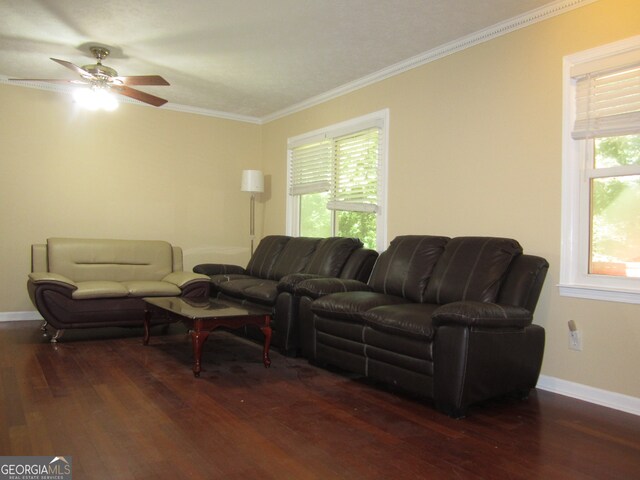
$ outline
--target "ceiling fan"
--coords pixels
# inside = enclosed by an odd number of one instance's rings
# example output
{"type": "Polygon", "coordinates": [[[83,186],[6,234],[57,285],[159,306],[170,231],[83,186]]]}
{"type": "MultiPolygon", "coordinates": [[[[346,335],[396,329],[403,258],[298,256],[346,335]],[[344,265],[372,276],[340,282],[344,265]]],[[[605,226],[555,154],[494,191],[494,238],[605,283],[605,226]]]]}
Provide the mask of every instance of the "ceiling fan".
{"type": "Polygon", "coordinates": [[[102,60],[110,54],[109,49],[101,46],[91,46],[90,50],[97,60],[96,64],[85,65],[80,67],[68,61],[50,58],[55,62],[75,72],[81,76],[82,80],[35,79],[9,79],[13,81],[32,81],[54,83],[87,85],[94,90],[111,91],[157,107],[167,103],[167,100],[161,98],[130,87],[132,85],[166,86],[170,85],[163,77],[156,75],[132,76],[118,76],[117,72],[112,68],[102,64],[102,60]]]}

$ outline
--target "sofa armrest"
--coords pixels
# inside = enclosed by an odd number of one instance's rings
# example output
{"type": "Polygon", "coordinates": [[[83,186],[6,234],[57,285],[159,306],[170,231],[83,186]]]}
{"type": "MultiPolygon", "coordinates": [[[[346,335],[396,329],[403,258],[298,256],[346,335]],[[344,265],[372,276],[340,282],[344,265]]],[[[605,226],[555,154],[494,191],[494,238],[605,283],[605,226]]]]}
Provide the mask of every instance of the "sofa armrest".
{"type": "Polygon", "coordinates": [[[459,301],[443,305],[435,310],[432,315],[433,326],[438,327],[446,325],[454,325],[470,327],[497,328],[523,328],[531,324],[532,320],[532,313],[528,310],[522,307],[473,301],[459,301]]]}
{"type": "Polygon", "coordinates": [[[39,286],[46,284],[52,284],[70,288],[72,291],[78,289],[77,284],[67,277],[62,275],[50,272],[36,272],[28,274],[30,281],[39,286]]]}
{"type": "Polygon", "coordinates": [[[210,276],[224,274],[246,274],[246,270],[242,267],[237,265],[217,264],[200,264],[193,267],[193,272],[200,274],[204,274],[210,276]]]}
{"type": "Polygon", "coordinates": [[[185,272],[172,272],[163,278],[163,281],[173,284],[182,289],[190,285],[191,284],[205,281],[209,283],[210,279],[207,275],[197,273],[185,272]]]}
{"type": "Polygon", "coordinates": [[[357,291],[372,291],[371,287],[365,283],[356,280],[332,278],[318,278],[301,281],[295,288],[295,294],[298,296],[305,296],[316,299],[329,294],[333,293],[357,291]]]}

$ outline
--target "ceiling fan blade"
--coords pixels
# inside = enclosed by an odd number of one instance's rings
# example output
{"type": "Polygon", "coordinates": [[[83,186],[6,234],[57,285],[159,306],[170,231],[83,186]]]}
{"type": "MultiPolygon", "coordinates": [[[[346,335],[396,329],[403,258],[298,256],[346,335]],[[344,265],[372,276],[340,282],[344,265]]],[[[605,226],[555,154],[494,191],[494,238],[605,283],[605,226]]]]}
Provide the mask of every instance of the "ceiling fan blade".
{"type": "Polygon", "coordinates": [[[71,70],[85,78],[93,79],[96,78],[92,74],[72,63],[67,61],[53,58],[50,59],[71,70]]]}
{"type": "Polygon", "coordinates": [[[167,103],[167,100],[161,98],[123,85],[113,85],[111,88],[116,92],[123,95],[157,107],[167,103]]]}
{"type": "Polygon", "coordinates": [[[170,85],[164,78],[158,75],[147,75],[143,76],[123,76],[113,77],[113,81],[120,82],[125,85],[141,85],[166,86],[170,85]]]}

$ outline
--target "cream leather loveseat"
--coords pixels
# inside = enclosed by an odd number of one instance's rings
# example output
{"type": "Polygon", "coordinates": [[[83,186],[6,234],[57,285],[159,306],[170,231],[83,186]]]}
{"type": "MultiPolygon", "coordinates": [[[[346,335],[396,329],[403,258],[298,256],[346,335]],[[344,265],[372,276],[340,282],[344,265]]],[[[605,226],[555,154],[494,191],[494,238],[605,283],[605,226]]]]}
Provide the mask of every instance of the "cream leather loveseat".
{"type": "Polygon", "coordinates": [[[209,276],[183,271],[182,250],[163,241],[51,238],[44,244],[32,245],[32,271],[29,275],[27,286],[31,300],[45,320],[42,329],[46,332],[47,325],[57,329],[51,341],[56,342],[65,329],[113,326],[142,326],[144,317],[145,305],[141,298],[153,296],[207,297],[209,292],[209,276]]]}

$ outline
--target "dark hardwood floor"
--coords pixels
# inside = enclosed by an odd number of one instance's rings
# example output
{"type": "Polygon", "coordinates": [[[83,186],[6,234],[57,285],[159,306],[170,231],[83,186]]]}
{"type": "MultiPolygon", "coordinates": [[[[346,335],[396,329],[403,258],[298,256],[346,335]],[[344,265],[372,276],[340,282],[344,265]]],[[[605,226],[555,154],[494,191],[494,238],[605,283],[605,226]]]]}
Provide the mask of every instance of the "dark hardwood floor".
{"type": "Polygon", "coordinates": [[[175,324],[166,335],[154,330],[149,347],[142,346],[142,330],[69,331],[58,345],[47,344],[40,336],[37,322],[0,323],[0,455],[72,455],[74,479],[449,479],[640,479],[640,417],[542,391],[534,392],[526,402],[505,399],[474,407],[466,419],[455,420],[436,412],[428,402],[389,391],[348,375],[316,368],[303,359],[287,358],[272,350],[272,367],[264,369],[260,346],[221,331],[211,335],[205,345],[201,378],[195,379],[191,371],[191,345],[188,336],[175,324]]]}

